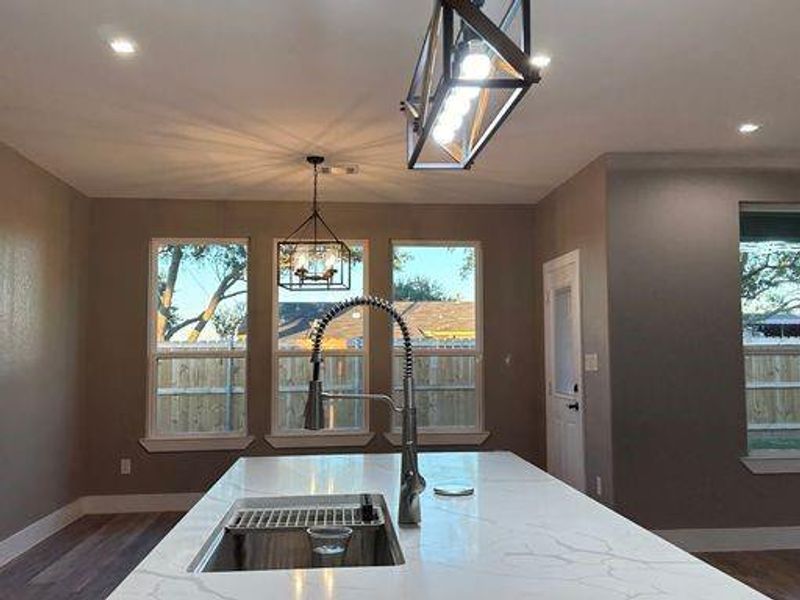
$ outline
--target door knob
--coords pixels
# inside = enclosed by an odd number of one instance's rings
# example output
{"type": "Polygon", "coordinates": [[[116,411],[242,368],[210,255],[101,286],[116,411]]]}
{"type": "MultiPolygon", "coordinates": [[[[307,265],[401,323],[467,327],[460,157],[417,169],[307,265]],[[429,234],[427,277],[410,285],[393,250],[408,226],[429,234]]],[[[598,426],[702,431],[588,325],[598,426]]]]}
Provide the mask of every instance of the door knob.
{"type": "Polygon", "coordinates": [[[567,404],[567,408],[571,410],[578,411],[579,409],[579,404],[578,402],[574,402],[574,403],[567,404]]]}
{"type": "Polygon", "coordinates": [[[574,393],[578,393],[579,391],[579,384],[577,383],[575,383],[573,387],[573,391],[574,393]]]}

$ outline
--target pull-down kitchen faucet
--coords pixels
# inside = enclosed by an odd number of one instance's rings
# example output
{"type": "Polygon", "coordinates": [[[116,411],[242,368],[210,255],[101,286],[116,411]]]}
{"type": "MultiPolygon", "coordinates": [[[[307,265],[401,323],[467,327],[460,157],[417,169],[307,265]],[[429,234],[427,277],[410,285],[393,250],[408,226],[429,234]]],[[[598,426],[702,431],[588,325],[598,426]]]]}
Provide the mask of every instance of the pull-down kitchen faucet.
{"type": "Polygon", "coordinates": [[[388,403],[392,410],[402,415],[402,450],[400,491],[398,521],[400,525],[415,525],[421,522],[420,495],[425,488],[425,481],[418,469],[417,452],[417,429],[413,374],[413,360],[411,340],[407,324],[397,310],[389,301],[374,296],[362,296],[346,300],[331,307],[319,320],[313,332],[313,343],[311,360],[313,367],[312,379],[309,383],[308,399],[305,408],[305,428],[311,430],[319,430],[324,428],[324,401],[352,399],[380,400],[388,403]],[[402,406],[398,406],[390,396],[382,394],[329,393],[323,392],[320,374],[323,361],[322,354],[322,343],[326,328],[330,322],[349,308],[360,305],[378,308],[388,313],[399,326],[403,336],[404,358],[404,371],[403,382],[404,400],[402,406]]]}

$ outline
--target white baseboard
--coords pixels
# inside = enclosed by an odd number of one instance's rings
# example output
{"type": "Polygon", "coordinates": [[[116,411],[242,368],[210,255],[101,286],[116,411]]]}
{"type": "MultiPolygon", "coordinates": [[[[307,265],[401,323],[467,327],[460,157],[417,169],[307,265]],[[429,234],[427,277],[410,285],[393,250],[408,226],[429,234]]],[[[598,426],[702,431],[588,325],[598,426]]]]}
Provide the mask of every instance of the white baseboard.
{"type": "Polygon", "coordinates": [[[83,514],[129,513],[146,512],[188,511],[204,494],[199,493],[138,494],[118,495],[103,495],[85,496],[80,499],[82,504],[83,514]]]}
{"type": "Polygon", "coordinates": [[[726,529],[690,529],[656,530],[652,532],[663,538],[684,550],[691,553],[704,552],[759,551],[772,550],[800,549],[800,527],[796,526],[779,527],[736,528],[726,529]]]}
{"type": "Polygon", "coordinates": [[[81,497],[38,520],[16,533],[0,541],[0,568],[4,565],[84,515],[91,514],[100,514],[187,511],[202,497],[202,493],[173,493],[165,494],[98,495],[81,497]]]}
{"type": "Polygon", "coordinates": [[[79,518],[83,515],[81,501],[81,497],[29,525],[23,529],[0,542],[0,567],[1,567],[48,537],[79,518]]]}

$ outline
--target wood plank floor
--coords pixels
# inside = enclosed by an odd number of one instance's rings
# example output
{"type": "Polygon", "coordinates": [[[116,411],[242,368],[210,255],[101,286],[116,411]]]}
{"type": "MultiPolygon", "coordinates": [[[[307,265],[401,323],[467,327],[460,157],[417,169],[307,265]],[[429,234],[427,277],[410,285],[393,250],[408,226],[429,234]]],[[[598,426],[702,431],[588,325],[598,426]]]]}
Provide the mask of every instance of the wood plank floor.
{"type": "MultiPolygon", "coordinates": [[[[179,520],[184,513],[142,513],[143,514],[95,515],[85,516],[35,547],[0,570],[0,600],[99,600],[107,597],[110,593],[179,520]]],[[[696,555],[703,560],[776,600],[800,600],[800,550],[785,551],[710,553],[696,555]]]]}
{"type": "Polygon", "coordinates": [[[140,513],[142,514],[91,515],[81,518],[0,569],[0,600],[99,600],[107,597],[111,592],[182,517],[184,513],[140,513]]]}
{"type": "Polygon", "coordinates": [[[800,550],[783,550],[779,551],[743,552],[707,553],[695,555],[722,571],[756,589],[775,600],[800,600],[800,550]]]}

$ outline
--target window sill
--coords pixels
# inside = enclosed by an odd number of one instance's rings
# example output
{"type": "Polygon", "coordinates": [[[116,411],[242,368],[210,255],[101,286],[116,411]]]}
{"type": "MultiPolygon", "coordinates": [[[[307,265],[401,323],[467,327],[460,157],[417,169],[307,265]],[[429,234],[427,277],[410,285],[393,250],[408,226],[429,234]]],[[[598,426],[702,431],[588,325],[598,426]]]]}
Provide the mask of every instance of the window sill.
{"type": "Polygon", "coordinates": [[[357,433],[287,434],[264,435],[264,438],[271,446],[277,449],[298,448],[352,447],[363,447],[369,444],[375,434],[371,432],[357,433]]]}
{"type": "Polygon", "coordinates": [[[149,453],[182,452],[215,451],[244,450],[254,441],[254,436],[221,436],[217,437],[207,437],[143,438],[138,441],[149,453]]]}
{"type": "MultiPolygon", "coordinates": [[[[420,446],[455,446],[466,445],[475,446],[480,445],[489,437],[490,433],[483,431],[477,431],[473,432],[422,432],[418,433],[418,442],[420,446]]],[[[401,446],[401,432],[390,432],[383,434],[386,439],[395,446],[401,446]]]]}
{"type": "Polygon", "coordinates": [[[770,474],[793,473],[800,473],[800,452],[796,451],[771,451],[768,450],[764,451],[755,451],[744,457],[740,458],[741,462],[754,474],[770,474]]]}

